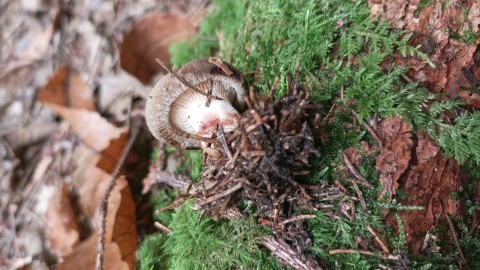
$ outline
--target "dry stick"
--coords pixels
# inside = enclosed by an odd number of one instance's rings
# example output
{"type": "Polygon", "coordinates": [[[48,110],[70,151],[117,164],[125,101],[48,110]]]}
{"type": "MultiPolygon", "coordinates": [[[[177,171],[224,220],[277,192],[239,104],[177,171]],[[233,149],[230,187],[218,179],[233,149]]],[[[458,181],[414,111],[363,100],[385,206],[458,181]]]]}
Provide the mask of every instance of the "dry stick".
{"type": "Polygon", "coordinates": [[[345,153],[343,155],[343,159],[345,163],[345,164],[350,171],[360,182],[361,183],[367,187],[371,188],[372,186],[355,168],[345,153]]]}
{"type": "Polygon", "coordinates": [[[446,214],[447,221],[449,225],[449,227],[453,236],[455,244],[461,258],[463,264],[466,265],[467,265],[467,263],[463,253],[459,244],[459,243],[455,229],[453,224],[448,214],[446,214]]]}
{"type": "Polygon", "coordinates": [[[279,223],[282,225],[282,226],[288,223],[300,220],[311,219],[316,218],[317,216],[312,214],[310,215],[299,215],[285,220],[279,223]]]}
{"type": "Polygon", "coordinates": [[[202,206],[206,204],[210,203],[217,200],[229,195],[243,188],[243,182],[242,182],[220,193],[207,198],[204,201],[197,203],[198,206],[202,206]]]}
{"type": "Polygon", "coordinates": [[[154,227],[155,227],[161,231],[168,234],[168,232],[169,234],[172,230],[164,225],[157,221],[154,222],[154,227]]]}
{"type": "Polygon", "coordinates": [[[297,58],[295,70],[294,85],[294,89],[293,93],[295,96],[299,94],[300,84],[300,61],[298,57],[297,58]]]}
{"type": "Polygon", "coordinates": [[[363,209],[367,209],[367,207],[364,197],[363,199],[363,194],[359,188],[356,180],[351,180],[353,186],[359,199],[363,209]]]}
{"type": "Polygon", "coordinates": [[[369,224],[367,227],[367,228],[370,233],[374,236],[374,239],[381,248],[384,253],[389,254],[390,254],[390,252],[387,246],[380,238],[369,224]]]}
{"type": "Polygon", "coordinates": [[[231,159],[232,161],[233,156],[229,148],[225,138],[223,130],[221,130],[218,132],[219,134],[218,138],[221,143],[226,154],[230,161],[231,159]]]}
{"type": "Polygon", "coordinates": [[[272,100],[275,96],[276,92],[277,92],[280,79],[280,74],[278,74],[275,78],[272,88],[271,87],[270,92],[268,96],[268,100],[272,100]]]}
{"type": "Polygon", "coordinates": [[[384,147],[380,139],[373,129],[364,121],[360,119],[359,115],[353,110],[351,110],[351,112],[355,117],[369,133],[374,139],[377,143],[380,148],[384,147]]]}
{"type": "Polygon", "coordinates": [[[217,100],[223,100],[222,98],[212,95],[205,93],[197,88],[175,72],[174,70],[167,66],[164,62],[157,58],[156,61],[166,70],[170,73],[182,83],[197,93],[198,93],[207,97],[208,98],[213,98],[217,100]]]}
{"type": "Polygon", "coordinates": [[[395,260],[397,261],[401,259],[401,256],[399,255],[389,255],[391,254],[385,255],[380,255],[370,251],[364,250],[343,249],[334,249],[336,250],[331,250],[330,249],[329,254],[333,255],[342,254],[359,254],[371,256],[379,257],[383,259],[391,260],[395,260]]]}
{"type": "Polygon", "coordinates": [[[129,152],[139,132],[142,122],[143,117],[139,114],[131,117],[131,121],[130,134],[127,142],[113,171],[111,175],[111,179],[105,192],[104,197],[102,201],[99,209],[101,217],[101,223],[99,235],[99,241],[97,247],[96,270],[103,270],[104,256],[105,246],[106,224],[106,218],[108,210],[108,202],[111,194],[113,190],[117,183],[117,178],[129,152]]]}
{"type": "Polygon", "coordinates": [[[284,241],[275,239],[274,237],[264,237],[261,241],[262,244],[272,252],[272,254],[284,261],[295,270],[321,270],[322,268],[314,261],[303,258],[286,243],[284,241]]]}

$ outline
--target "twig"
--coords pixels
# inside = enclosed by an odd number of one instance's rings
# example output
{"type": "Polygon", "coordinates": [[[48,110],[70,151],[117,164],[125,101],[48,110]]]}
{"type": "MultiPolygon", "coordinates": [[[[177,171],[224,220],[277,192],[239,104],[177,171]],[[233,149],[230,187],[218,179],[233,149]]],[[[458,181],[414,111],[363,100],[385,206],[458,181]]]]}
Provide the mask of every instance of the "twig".
{"type": "Polygon", "coordinates": [[[285,220],[281,222],[280,221],[280,225],[284,226],[285,224],[296,221],[300,220],[311,219],[316,218],[316,215],[312,215],[314,214],[310,215],[299,215],[285,220]]]}
{"type": "Polygon", "coordinates": [[[219,57],[209,57],[208,60],[208,62],[213,64],[220,68],[227,76],[231,76],[233,74],[233,70],[232,72],[219,57]]]}
{"type": "Polygon", "coordinates": [[[297,55],[296,67],[295,68],[294,86],[294,90],[293,95],[295,95],[295,96],[299,94],[300,84],[300,61],[297,55]]]}
{"type": "Polygon", "coordinates": [[[164,184],[170,187],[178,189],[182,192],[186,193],[190,184],[190,182],[186,176],[178,175],[173,174],[162,170],[158,171],[152,172],[155,183],[160,184],[164,184]]]}
{"type": "Polygon", "coordinates": [[[116,186],[119,173],[133,144],[136,139],[143,121],[143,116],[140,114],[136,114],[131,117],[131,121],[130,134],[127,142],[113,171],[111,175],[111,179],[105,192],[104,197],[102,201],[99,209],[100,213],[101,222],[99,234],[99,239],[97,247],[96,270],[103,270],[104,256],[105,247],[106,227],[106,220],[108,209],[108,202],[111,194],[115,186],[116,186]]]}
{"type": "Polygon", "coordinates": [[[272,88],[271,87],[270,92],[268,96],[268,100],[272,100],[275,96],[276,92],[277,92],[280,78],[280,74],[278,74],[275,78],[272,88]]]}
{"type": "Polygon", "coordinates": [[[401,256],[399,255],[393,255],[389,254],[387,255],[383,255],[377,254],[373,252],[364,250],[363,250],[343,249],[334,249],[336,250],[331,250],[330,249],[329,254],[333,255],[342,254],[359,254],[371,256],[379,257],[383,259],[389,260],[393,260],[397,261],[401,259],[401,256]]]}
{"type": "Polygon", "coordinates": [[[208,98],[213,98],[217,100],[223,100],[222,98],[212,95],[207,94],[200,90],[182,77],[183,76],[178,75],[174,70],[167,66],[164,62],[157,58],[156,61],[166,70],[170,73],[182,83],[197,93],[198,93],[207,97],[208,98]]]}
{"type": "Polygon", "coordinates": [[[369,224],[367,227],[368,231],[374,236],[375,243],[376,241],[377,243],[385,254],[390,254],[390,252],[387,246],[380,238],[369,224]]]}
{"type": "Polygon", "coordinates": [[[177,199],[171,204],[167,206],[160,209],[158,209],[154,212],[157,214],[162,213],[162,212],[174,209],[183,204],[188,198],[189,197],[184,197],[177,199]]]}
{"type": "Polygon", "coordinates": [[[382,142],[378,136],[375,132],[365,121],[361,120],[358,114],[353,110],[351,110],[351,112],[355,117],[369,133],[374,139],[380,148],[384,147],[383,146],[382,142]]]}
{"type": "Polygon", "coordinates": [[[363,197],[363,194],[357,184],[357,181],[355,180],[351,180],[353,186],[359,199],[363,209],[366,209],[367,207],[365,200],[363,197]]]}
{"type": "Polygon", "coordinates": [[[284,261],[288,265],[297,270],[317,270],[322,269],[316,261],[310,260],[299,254],[294,250],[285,242],[281,240],[278,240],[273,237],[264,237],[261,241],[262,244],[272,252],[272,254],[284,261]]]}
{"type": "Polygon", "coordinates": [[[228,147],[224,134],[223,130],[222,129],[218,131],[218,136],[217,136],[220,142],[221,143],[226,154],[230,161],[231,159],[232,161],[233,156],[229,148],[228,147]]]}
{"type": "Polygon", "coordinates": [[[240,182],[234,186],[220,193],[207,198],[203,201],[197,203],[198,206],[202,206],[206,204],[210,203],[219,199],[227,196],[243,188],[243,182],[240,182]]]}
{"type": "Polygon", "coordinates": [[[461,248],[457,237],[457,233],[456,232],[453,224],[448,214],[446,214],[447,221],[453,237],[454,239],[455,244],[461,258],[463,265],[467,265],[467,263],[461,248]]]}
{"type": "Polygon", "coordinates": [[[344,152],[343,154],[343,159],[345,163],[345,164],[350,171],[360,182],[361,183],[367,187],[371,188],[372,186],[356,169],[351,162],[348,157],[344,152]]]}
{"type": "Polygon", "coordinates": [[[168,232],[169,234],[172,230],[164,225],[157,221],[154,222],[154,227],[155,227],[161,231],[168,234],[168,232]]]}

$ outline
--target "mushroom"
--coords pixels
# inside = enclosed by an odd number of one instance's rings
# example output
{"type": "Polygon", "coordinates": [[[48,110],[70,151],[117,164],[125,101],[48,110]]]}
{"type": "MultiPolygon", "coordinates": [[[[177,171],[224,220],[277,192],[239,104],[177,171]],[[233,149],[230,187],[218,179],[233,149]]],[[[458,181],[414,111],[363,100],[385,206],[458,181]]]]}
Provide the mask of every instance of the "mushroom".
{"type": "Polygon", "coordinates": [[[191,61],[175,72],[169,70],[171,73],[162,78],[151,91],[146,103],[145,116],[147,124],[151,132],[157,139],[165,141],[174,146],[184,148],[198,148],[202,146],[201,142],[212,142],[211,138],[219,127],[226,132],[232,131],[238,126],[239,112],[245,109],[244,96],[246,92],[242,75],[231,65],[217,58],[210,57],[191,61]]]}

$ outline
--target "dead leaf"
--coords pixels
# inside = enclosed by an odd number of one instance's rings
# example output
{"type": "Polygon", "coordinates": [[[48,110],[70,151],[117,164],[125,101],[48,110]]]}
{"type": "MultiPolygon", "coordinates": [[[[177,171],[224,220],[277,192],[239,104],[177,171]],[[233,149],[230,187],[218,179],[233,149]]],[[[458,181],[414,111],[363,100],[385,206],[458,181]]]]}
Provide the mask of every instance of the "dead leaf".
{"type": "Polygon", "coordinates": [[[389,199],[388,201],[391,201],[393,195],[395,194],[399,184],[398,181],[400,177],[408,167],[409,162],[411,158],[411,152],[413,145],[411,130],[411,128],[400,116],[395,116],[391,118],[383,119],[379,124],[378,134],[380,139],[382,140],[383,147],[376,161],[376,169],[381,173],[379,180],[383,186],[381,191],[380,198],[387,194],[389,199]]]}
{"type": "Polygon", "coordinates": [[[106,119],[102,118],[97,112],[93,112],[82,109],[71,109],[56,105],[47,103],[46,106],[48,107],[67,121],[70,125],[75,133],[88,145],[97,151],[101,151],[108,147],[111,139],[115,139],[120,137],[122,130],[109,123],[106,119]]]}
{"type": "Polygon", "coordinates": [[[155,13],[147,15],[137,22],[131,31],[125,35],[124,39],[120,47],[121,49],[120,55],[122,68],[136,77],[145,84],[149,82],[153,75],[163,70],[160,65],[156,62],[156,57],[168,64],[170,60],[169,48],[172,43],[190,37],[196,33],[196,26],[186,17],[180,15],[155,13]]]}
{"type": "Polygon", "coordinates": [[[116,167],[122,153],[127,142],[129,136],[128,131],[124,131],[119,137],[114,139],[110,141],[110,145],[106,149],[102,151],[100,155],[100,159],[97,163],[96,166],[101,169],[110,174],[113,173],[115,167],[116,167]]]}
{"type": "Polygon", "coordinates": [[[68,194],[68,186],[65,184],[57,190],[56,194],[51,197],[50,203],[46,213],[47,228],[49,228],[47,237],[50,244],[50,248],[55,251],[56,255],[62,257],[70,253],[74,247],[79,241],[79,229],[76,221],[76,217],[71,204],[70,198],[68,194]]]}
{"type": "Polygon", "coordinates": [[[147,87],[133,76],[121,69],[119,72],[111,73],[104,75],[98,79],[98,97],[97,101],[98,109],[103,115],[108,114],[109,119],[113,119],[118,123],[126,123],[128,119],[133,96],[134,97],[140,97],[145,98],[151,90],[151,87],[147,87]]]}
{"type": "Polygon", "coordinates": [[[93,111],[95,110],[95,103],[93,94],[93,90],[88,87],[79,74],[72,72],[67,66],[61,66],[55,75],[50,80],[44,88],[39,92],[38,101],[45,103],[55,104],[60,106],[78,108],[93,111]]]}
{"type": "MultiPolygon", "coordinates": [[[[106,230],[105,241],[106,239],[104,269],[134,269],[135,263],[135,253],[137,241],[136,230],[136,223],[135,204],[127,182],[124,177],[117,178],[117,184],[111,194],[108,205],[108,211],[106,221],[106,230]]],[[[84,171],[84,175],[77,175],[76,177],[82,176],[76,184],[79,189],[80,205],[90,210],[86,212],[93,218],[96,213],[96,209],[102,200],[107,186],[111,178],[109,175],[96,168],[90,163],[90,171],[84,171]],[[89,188],[81,188],[81,184],[89,185],[89,188]],[[95,171],[98,172],[94,175],[88,174],[95,171]],[[95,205],[94,209],[90,209],[95,205]]],[[[69,253],[57,267],[60,269],[94,269],[95,267],[97,253],[98,235],[96,232],[86,240],[82,242],[69,253]]],[[[98,225],[96,229],[98,233],[98,225]]]]}
{"type": "Polygon", "coordinates": [[[136,251],[137,244],[136,223],[136,215],[135,202],[127,182],[124,178],[120,178],[118,182],[121,199],[119,207],[116,213],[112,236],[112,242],[115,242],[119,246],[122,260],[128,263],[130,269],[135,269],[136,251]]]}
{"type": "MultiPolygon", "coordinates": [[[[69,270],[73,269],[78,270],[90,270],[95,269],[96,260],[97,252],[98,234],[94,234],[84,241],[77,246],[74,251],[62,259],[61,263],[59,263],[56,267],[57,270],[69,270]]],[[[108,242],[105,247],[105,254],[104,269],[109,270],[131,270],[126,262],[122,261],[121,256],[120,249],[116,243],[108,242]]]]}
{"type": "Polygon", "coordinates": [[[401,213],[401,217],[404,223],[407,240],[410,251],[416,254],[420,251],[425,233],[435,228],[440,220],[446,220],[446,215],[461,215],[464,207],[461,200],[456,200],[452,198],[451,194],[462,190],[465,183],[465,178],[457,161],[452,158],[447,160],[443,157],[437,144],[430,139],[425,133],[418,131],[419,140],[418,145],[415,151],[419,163],[409,172],[408,177],[405,183],[405,190],[409,195],[407,199],[403,202],[404,205],[419,206],[425,207],[425,210],[405,211],[401,213]]]}

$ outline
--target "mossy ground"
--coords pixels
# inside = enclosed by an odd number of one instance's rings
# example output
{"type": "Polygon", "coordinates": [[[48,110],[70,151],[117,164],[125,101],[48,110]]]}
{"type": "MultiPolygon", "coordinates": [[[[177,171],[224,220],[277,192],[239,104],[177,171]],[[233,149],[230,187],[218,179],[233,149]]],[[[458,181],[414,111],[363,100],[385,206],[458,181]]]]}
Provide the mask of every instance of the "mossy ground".
{"type": "MultiPolygon", "coordinates": [[[[427,59],[421,51],[406,44],[410,36],[398,30],[392,30],[387,22],[370,18],[370,10],[365,1],[302,0],[236,1],[218,0],[211,3],[218,7],[200,26],[200,33],[190,40],[171,47],[173,65],[179,66],[195,58],[217,55],[229,62],[245,73],[249,84],[260,90],[268,91],[276,76],[281,75],[278,98],[286,92],[286,72],[293,74],[298,60],[301,71],[301,80],[311,91],[313,100],[322,105],[321,114],[326,115],[334,103],[339,104],[340,110],[325,128],[329,142],[317,145],[322,157],[311,161],[312,173],[303,180],[311,184],[332,185],[341,178],[342,154],[349,146],[357,147],[361,141],[374,142],[367,131],[348,128],[354,120],[348,109],[354,109],[363,120],[377,114],[383,118],[399,114],[416,129],[425,130],[439,143],[447,157],[454,157],[464,164],[464,169],[470,176],[465,193],[459,195],[465,198],[468,209],[464,220],[456,220],[460,224],[459,241],[471,269],[479,268],[480,242],[478,235],[470,236],[464,222],[472,219],[473,213],[480,206],[472,198],[475,182],[479,177],[476,167],[480,162],[480,113],[463,112],[452,125],[444,123],[440,117],[440,112],[461,108],[464,104],[455,100],[437,101],[438,97],[415,84],[406,82],[402,78],[406,68],[393,66],[388,71],[379,66],[393,54],[412,55],[427,59]],[[425,111],[421,105],[429,103],[431,110],[425,111]]],[[[386,208],[395,211],[415,211],[416,207],[384,203],[383,198],[379,198],[380,185],[374,159],[370,158],[364,161],[359,170],[375,188],[362,190],[368,207],[352,220],[345,218],[335,219],[318,210],[316,218],[306,222],[314,245],[309,249],[326,269],[374,269],[380,264],[393,268],[411,267],[417,269],[458,269],[459,255],[451,242],[441,244],[441,252],[422,256],[413,256],[408,253],[400,219],[397,214],[398,230],[385,226],[380,217],[381,211],[386,208]],[[331,255],[327,251],[338,248],[356,248],[360,238],[372,243],[372,236],[368,231],[368,225],[383,231],[393,254],[402,256],[400,261],[385,260],[380,257],[355,254],[331,255]]],[[[163,224],[170,226],[174,233],[164,236],[153,236],[145,240],[139,255],[142,269],[157,269],[168,264],[168,269],[252,269],[279,269],[276,261],[256,245],[259,236],[268,233],[252,220],[233,222],[222,220],[219,224],[205,218],[199,225],[196,219],[199,213],[184,205],[172,215],[160,217],[163,224]],[[151,248],[157,252],[146,252],[151,248]],[[219,259],[218,252],[225,258],[219,259]]],[[[191,154],[189,160],[196,160],[192,173],[198,176],[201,155],[191,154]]],[[[163,201],[167,193],[157,193],[156,201],[163,201]]],[[[332,201],[334,209],[340,207],[341,201],[332,201]]]]}

